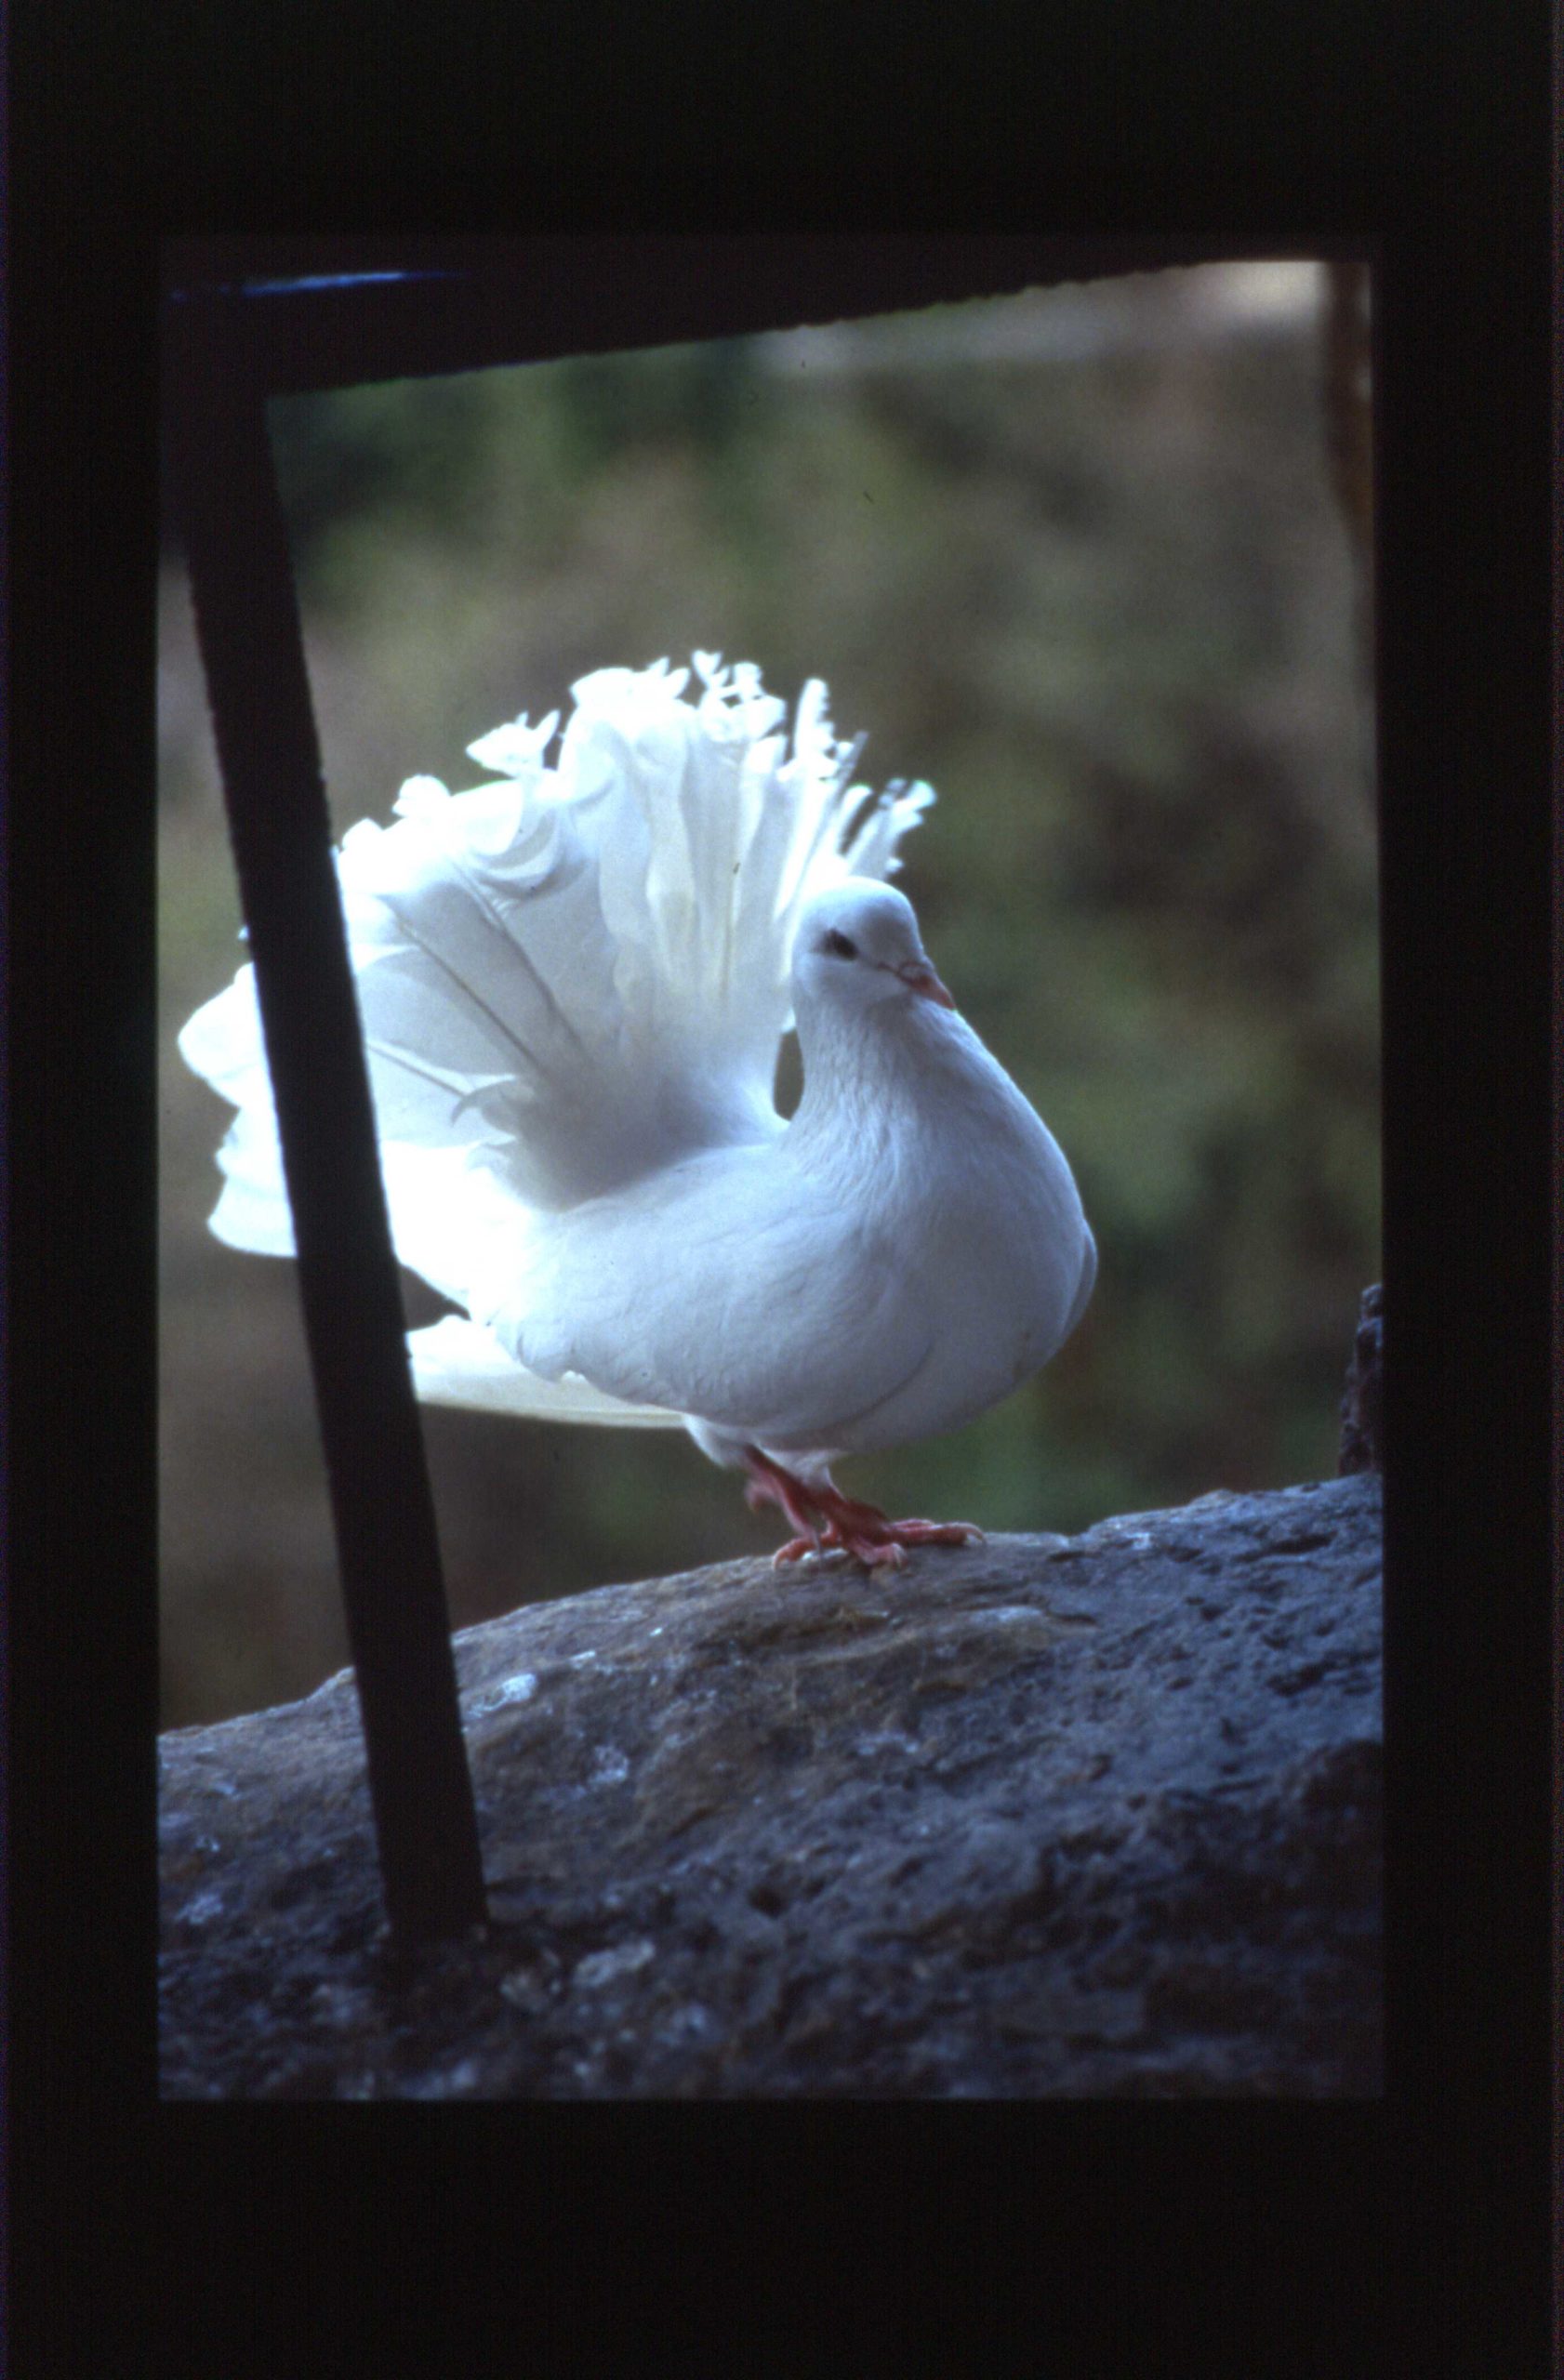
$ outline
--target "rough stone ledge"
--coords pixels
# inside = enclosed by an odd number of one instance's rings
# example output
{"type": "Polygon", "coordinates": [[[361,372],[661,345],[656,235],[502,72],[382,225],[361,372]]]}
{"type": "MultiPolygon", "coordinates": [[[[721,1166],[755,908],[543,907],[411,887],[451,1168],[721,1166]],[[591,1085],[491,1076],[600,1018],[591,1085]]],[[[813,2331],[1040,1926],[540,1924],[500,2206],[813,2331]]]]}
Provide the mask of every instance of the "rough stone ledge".
{"type": "Polygon", "coordinates": [[[889,1578],[814,1563],[782,1575],[753,1559],[528,1607],[455,1639],[492,1911],[485,1934],[400,1964],[385,1939],[351,1673],[297,1704],[162,1739],[162,2078],[167,2097],[1361,2096],[1380,2089],[1380,1478],[1369,1474],[1274,1494],[1209,1495],[1184,1508],[1110,1520],[1074,1539],[1003,1536],[969,1550],[927,1549],[889,1578]]]}

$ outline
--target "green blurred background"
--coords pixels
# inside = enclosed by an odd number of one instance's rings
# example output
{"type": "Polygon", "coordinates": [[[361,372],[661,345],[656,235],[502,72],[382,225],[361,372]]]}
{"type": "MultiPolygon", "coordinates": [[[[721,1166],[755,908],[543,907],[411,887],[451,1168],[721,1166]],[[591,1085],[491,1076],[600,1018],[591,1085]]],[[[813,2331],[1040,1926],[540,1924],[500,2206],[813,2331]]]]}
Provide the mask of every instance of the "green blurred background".
{"type": "MultiPolygon", "coordinates": [[[[272,409],[336,828],[387,813],[406,775],[479,782],[464,746],[505,719],[563,706],[577,676],[709,648],[754,662],[789,703],[811,674],[827,679],[838,734],[868,731],[862,777],[924,776],[940,798],[905,849],[904,884],[964,1013],[1045,1116],[1073,1163],[1102,1255],[1096,1297],[1079,1333],[1039,1380],[965,1432],[846,1469],[843,1484],[889,1506],[974,1518],[992,1529],[1078,1528],[1107,1514],[1331,1475],[1359,1291],[1379,1274],[1379,1141],[1376,875],[1363,590],[1332,469],[1323,271],[1297,264],[1200,267],[790,334],[365,388],[272,409]]],[[[225,1250],[205,1230],[228,1108],[178,1060],[177,1029],[241,964],[237,907],[185,577],[168,549],[160,643],[163,1686],[165,1725],[207,1720],[302,1693],[348,1659],[293,1267],[225,1250]]],[[[591,1585],[768,1549],[778,1534],[684,1438],[524,1424],[431,1408],[425,1423],[456,1624],[591,1585]]],[[[411,1323],[444,1309],[405,1276],[411,1323]]]]}

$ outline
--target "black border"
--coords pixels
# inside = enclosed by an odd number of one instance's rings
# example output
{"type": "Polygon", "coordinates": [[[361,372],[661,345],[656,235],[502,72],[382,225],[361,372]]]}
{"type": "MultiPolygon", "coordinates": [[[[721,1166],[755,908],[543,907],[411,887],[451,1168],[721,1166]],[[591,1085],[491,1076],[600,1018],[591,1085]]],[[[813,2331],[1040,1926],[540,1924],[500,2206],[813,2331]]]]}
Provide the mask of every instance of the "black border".
{"type": "MultiPolygon", "coordinates": [[[[11,2272],[39,2369],[328,2369],[391,2319],[400,2364],[437,2370],[483,2353],[593,2368],[593,2347],[651,2250],[666,2286],[643,2299],[659,2362],[692,2351],[736,2272],[748,2315],[711,2369],[1202,2370],[1196,2328],[1224,2324],[1236,2367],[1497,2373],[1540,2370],[1548,2320],[1549,1355],[1548,15],[1518,0],[1459,14],[1380,5],[1261,14],[1202,55],[1209,91],[1151,11],[1094,75],[1054,55],[1024,91],[1037,112],[1008,149],[961,111],[941,169],[965,171],[971,205],[1010,222],[1132,234],[1172,220],[1215,247],[1315,250],[1372,242],[1380,270],[1381,726],[1388,1066],[1390,2095],[1385,2108],[160,2109],[152,2102],[153,1123],[150,793],[156,488],[157,234],[197,225],[214,192],[243,215],[258,124],[242,89],[245,55],[225,60],[195,34],[178,57],[153,42],[23,137],[19,124],[12,246],[11,1223],[13,2171],[21,2218],[11,2272]],[[1351,2361],[1320,2360],[1360,2304],[1351,2361]],[[1001,2325],[1026,2309],[1025,2349],[1004,2360],[1001,2325]],[[782,2357],[783,2335],[815,2340],[815,2364],[782,2357]],[[222,107],[192,112],[206,70],[222,107]]],[[[295,219],[344,219],[344,178],[383,190],[392,162],[383,130],[348,142],[326,197],[295,175],[295,219]]],[[[932,64],[896,52],[892,155],[935,154],[932,64]]],[[[460,150],[563,136],[519,69],[460,150]]],[[[497,223],[494,186],[444,186],[411,136],[408,214],[497,223]]],[[[298,85],[265,129],[340,124],[283,31],[270,36],[298,85]]],[[[67,8],[13,43],[13,63],[55,69],[86,21],[67,8]]],[[[855,186],[907,215],[949,189],[913,167],[855,186]]]]}

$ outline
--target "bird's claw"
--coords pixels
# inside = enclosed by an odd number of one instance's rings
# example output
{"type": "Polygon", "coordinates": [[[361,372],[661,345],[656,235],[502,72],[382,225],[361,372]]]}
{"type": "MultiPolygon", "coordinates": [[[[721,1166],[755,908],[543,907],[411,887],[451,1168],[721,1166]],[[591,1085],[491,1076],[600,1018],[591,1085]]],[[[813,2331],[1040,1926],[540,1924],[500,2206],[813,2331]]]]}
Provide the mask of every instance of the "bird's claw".
{"type": "Polygon", "coordinates": [[[821,1558],[825,1550],[817,1535],[799,1535],[789,1540],[776,1551],[773,1557],[773,1568],[777,1569],[804,1558],[821,1558]]]}
{"type": "Polygon", "coordinates": [[[827,1481],[806,1484],[752,1448],[746,1452],[750,1475],[745,1493],[752,1510],[773,1503],[780,1506],[797,1532],[772,1557],[775,1569],[807,1557],[820,1558],[839,1551],[868,1571],[904,1567],[907,1548],[925,1544],[961,1545],[984,1541],[984,1533],[974,1524],[912,1519],[893,1522],[880,1507],[843,1495],[827,1481]]]}
{"type": "Polygon", "coordinates": [[[839,1551],[867,1569],[904,1567],[908,1547],[929,1544],[959,1546],[985,1541],[984,1533],[974,1524],[911,1520],[855,1526],[842,1524],[833,1516],[819,1533],[794,1536],[772,1557],[775,1568],[807,1557],[821,1558],[839,1551]]]}
{"type": "Polygon", "coordinates": [[[935,1522],[921,1519],[909,1519],[889,1524],[899,1542],[909,1544],[935,1543],[956,1545],[987,1542],[985,1533],[977,1525],[963,1522],[935,1522]]]}

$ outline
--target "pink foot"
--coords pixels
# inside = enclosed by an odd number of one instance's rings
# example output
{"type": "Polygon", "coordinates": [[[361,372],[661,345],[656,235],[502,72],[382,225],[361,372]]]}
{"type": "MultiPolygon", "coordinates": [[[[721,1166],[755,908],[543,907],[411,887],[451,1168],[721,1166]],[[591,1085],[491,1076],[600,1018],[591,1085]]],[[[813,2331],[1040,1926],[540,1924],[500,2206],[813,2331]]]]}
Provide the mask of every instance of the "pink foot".
{"type": "Polygon", "coordinates": [[[781,1567],[812,1553],[841,1549],[867,1569],[902,1566],[907,1547],[932,1543],[956,1545],[983,1541],[982,1530],[965,1522],[939,1523],[922,1519],[891,1521],[880,1507],[842,1495],[828,1480],[814,1486],[802,1481],[752,1447],[744,1451],[749,1475],[746,1500],[757,1510],[770,1501],[779,1505],[797,1533],[774,1555],[774,1567],[781,1567]]]}

